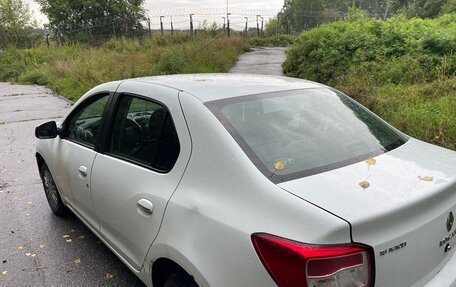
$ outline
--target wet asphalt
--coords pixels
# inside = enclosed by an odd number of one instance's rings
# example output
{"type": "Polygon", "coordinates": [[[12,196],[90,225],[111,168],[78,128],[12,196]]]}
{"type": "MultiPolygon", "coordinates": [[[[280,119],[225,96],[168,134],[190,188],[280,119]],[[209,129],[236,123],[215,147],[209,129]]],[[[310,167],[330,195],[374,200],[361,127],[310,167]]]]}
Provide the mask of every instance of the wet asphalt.
{"type": "Polygon", "coordinates": [[[254,48],[251,52],[241,55],[238,61],[234,67],[228,72],[233,73],[251,73],[255,74],[276,75],[284,75],[283,73],[282,64],[285,60],[286,56],[286,47],[274,47],[272,48],[254,48]]]}
{"type": "MultiPolygon", "coordinates": [[[[47,203],[35,160],[35,145],[34,130],[39,124],[52,120],[58,121],[64,117],[72,104],[42,87],[25,85],[14,85],[7,83],[0,83],[0,286],[144,286],[140,280],[78,219],[73,215],[62,218],[53,215],[47,203]]],[[[229,72],[283,75],[281,65],[285,58],[285,48],[256,48],[252,52],[242,55],[236,65],[229,72]]]]}

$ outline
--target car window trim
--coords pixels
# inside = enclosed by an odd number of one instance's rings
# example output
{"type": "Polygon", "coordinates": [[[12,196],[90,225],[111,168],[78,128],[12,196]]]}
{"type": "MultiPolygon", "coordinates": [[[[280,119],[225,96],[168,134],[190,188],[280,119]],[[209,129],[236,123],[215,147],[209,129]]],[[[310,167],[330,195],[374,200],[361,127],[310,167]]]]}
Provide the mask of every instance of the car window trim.
{"type": "MultiPolygon", "coordinates": [[[[149,97],[133,93],[127,92],[115,92],[112,100],[111,107],[107,116],[106,124],[105,129],[103,133],[103,137],[98,152],[105,155],[134,164],[152,171],[162,174],[166,174],[172,171],[175,165],[171,169],[167,170],[162,170],[155,168],[151,165],[145,164],[139,161],[116,154],[109,152],[109,145],[113,130],[115,117],[117,111],[119,107],[121,96],[128,96],[136,98],[155,103],[163,107],[167,110],[167,114],[171,119],[177,135],[179,139],[179,134],[175,126],[173,118],[170,110],[167,105],[160,101],[149,97]]],[[[181,155],[179,150],[179,154],[176,163],[181,155]]],[[[161,139],[162,130],[161,130],[159,139],[161,139]]]]}
{"type": "Polygon", "coordinates": [[[101,91],[91,95],[80,104],[73,110],[69,114],[65,119],[60,126],[63,133],[61,136],[62,139],[77,144],[81,146],[92,150],[97,151],[101,140],[103,135],[95,137],[95,142],[93,146],[83,142],[74,139],[70,139],[68,135],[68,131],[69,127],[68,124],[75,115],[82,109],[102,98],[106,95],[108,98],[101,117],[100,127],[101,131],[105,131],[106,117],[111,103],[113,99],[114,92],[110,91],[101,91]]]}

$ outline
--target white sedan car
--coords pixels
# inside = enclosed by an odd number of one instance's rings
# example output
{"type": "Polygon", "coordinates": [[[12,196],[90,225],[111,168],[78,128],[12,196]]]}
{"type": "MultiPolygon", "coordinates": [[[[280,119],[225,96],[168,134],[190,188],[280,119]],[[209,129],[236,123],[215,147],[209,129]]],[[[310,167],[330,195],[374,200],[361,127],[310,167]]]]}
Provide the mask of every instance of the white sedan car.
{"type": "Polygon", "coordinates": [[[55,214],[62,215],[70,209],[148,286],[281,287],[361,287],[456,286],[456,231],[453,225],[456,208],[456,152],[425,143],[405,135],[342,93],[321,84],[283,77],[217,74],[213,75],[188,75],[141,78],[107,83],[94,88],[79,100],[61,123],[49,122],[38,127],[36,157],[49,205],[55,214]]]}

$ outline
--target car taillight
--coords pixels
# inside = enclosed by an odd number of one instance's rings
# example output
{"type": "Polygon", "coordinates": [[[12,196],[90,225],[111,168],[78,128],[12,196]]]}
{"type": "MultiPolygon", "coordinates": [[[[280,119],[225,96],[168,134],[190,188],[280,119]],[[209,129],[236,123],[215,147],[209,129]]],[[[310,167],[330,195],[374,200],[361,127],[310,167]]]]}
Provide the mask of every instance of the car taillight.
{"type": "Polygon", "coordinates": [[[281,287],[373,287],[372,260],[368,247],[356,244],[326,245],[310,245],[282,238],[267,234],[258,233],[252,235],[252,241],[256,251],[264,265],[277,284],[281,287]]]}

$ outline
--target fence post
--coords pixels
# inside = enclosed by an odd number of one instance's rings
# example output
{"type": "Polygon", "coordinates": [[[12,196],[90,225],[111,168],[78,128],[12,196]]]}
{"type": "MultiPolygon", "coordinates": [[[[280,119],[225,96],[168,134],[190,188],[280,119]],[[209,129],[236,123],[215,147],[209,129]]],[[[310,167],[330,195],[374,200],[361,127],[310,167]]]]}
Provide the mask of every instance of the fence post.
{"type": "Polygon", "coordinates": [[[173,24],[172,15],[171,17],[171,34],[173,37],[174,33],[173,24]]]}
{"type": "Polygon", "coordinates": [[[193,21],[192,16],[195,14],[190,14],[190,36],[193,37],[193,21]]]}
{"type": "Polygon", "coordinates": [[[46,34],[45,37],[46,45],[48,49],[50,46],[49,39],[49,35],[51,34],[46,34]]]}
{"type": "Polygon", "coordinates": [[[164,16],[160,16],[160,22],[161,32],[161,36],[165,35],[164,34],[163,25],[162,19],[164,18],[164,16]]]}
{"type": "Polygon", "coordinates": [[[153,38],[152,37],[151,22],[149,16],[148,19],[148,26],[149,38],[153,38]]]}
{"type": "Polygon", "coordinates": [[[248,17],[243,17],[246,19],[245,28],[245,36],[247,39],[248,35],[248,17]]]}

